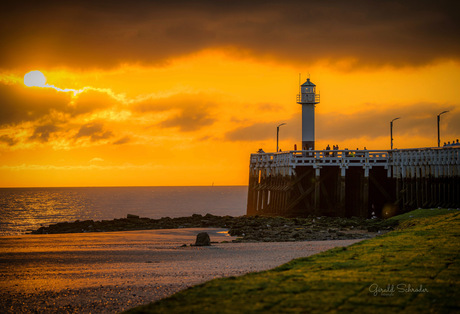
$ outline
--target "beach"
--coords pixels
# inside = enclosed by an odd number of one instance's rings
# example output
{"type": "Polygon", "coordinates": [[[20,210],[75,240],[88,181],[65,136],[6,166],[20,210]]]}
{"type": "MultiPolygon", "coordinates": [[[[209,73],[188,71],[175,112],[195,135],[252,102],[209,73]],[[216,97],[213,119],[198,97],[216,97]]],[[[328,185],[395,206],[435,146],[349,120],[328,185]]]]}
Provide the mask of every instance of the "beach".
{"type": "Polygon", "coordinates": [[[271,269],[295,258],[309,256],[339,246],[347,246],[360,241],[360,239],[344,240],[254,243],[221,243],[235,238],[228,236],[226,229],[214,228],[188,228],[180,229],[64,234],[7,236],[0,237],[0,308],[7,313],[28,312],[67,313],[80,312],[115,313],[163,298],[191,286],[216,278],[241,275],[246,273],[271,269]],[[212,245],[208,247],[193,247],[196,235],[203,230],[210,234],[212,245]]]}

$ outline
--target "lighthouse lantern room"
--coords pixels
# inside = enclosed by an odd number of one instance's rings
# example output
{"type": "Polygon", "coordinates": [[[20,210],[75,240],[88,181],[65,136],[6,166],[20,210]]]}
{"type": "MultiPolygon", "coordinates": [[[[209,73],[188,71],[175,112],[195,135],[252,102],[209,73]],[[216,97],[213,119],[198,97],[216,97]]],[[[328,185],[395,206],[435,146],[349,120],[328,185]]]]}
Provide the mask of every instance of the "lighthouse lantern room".
{"type": "Polygon", "coordinates": [[[302,105],[302,150],[314,150],[315,148],[315,105],[320,102],[320,98],[319,94],[316,94],[316,85],[310,81],[309,77],[306,82],[300,85],[300,94],[297,95],[297,103],[302,105]]]}

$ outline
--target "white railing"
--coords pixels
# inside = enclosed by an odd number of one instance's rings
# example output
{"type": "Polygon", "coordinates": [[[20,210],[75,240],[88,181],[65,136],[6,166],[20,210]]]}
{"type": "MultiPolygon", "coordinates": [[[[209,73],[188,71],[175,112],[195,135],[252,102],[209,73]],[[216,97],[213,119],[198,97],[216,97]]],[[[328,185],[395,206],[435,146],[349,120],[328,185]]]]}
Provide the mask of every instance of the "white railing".
{"type": "Polygon", "coordinates": [[[460,172],[460,146],[454,146],[445,148],[425,148],[394,150],[314,150],[290,151],[275,153],[263,153],[251,154],[250,167],[253,170],[264,170],[268,173],[276,173],[291,174],[297,166],[310,166],[316,169],[329,166],[335,166],[344,169],[351,167],[362,167],[367,171],[375,166],[382,166],[395,176],[399,176],[401,172],[405,178],[406,173],[416,173],[417,171],[438,176],[447,174],[458,175],[460,172]]]}
{"type": "Polygon", "coordinates": [[[271,167],[278,166],[283,167],[312,166],[316,167],[321,166],[340,166],[344,167],[353,166],[364,166],[367,164],[387,164],[389,160],[389,152],[381,150],[377,151],[363,150],[304,150],[302,151],[291,151],[275,153],[260,153],[251,155],[251,167],[271,167]]]}

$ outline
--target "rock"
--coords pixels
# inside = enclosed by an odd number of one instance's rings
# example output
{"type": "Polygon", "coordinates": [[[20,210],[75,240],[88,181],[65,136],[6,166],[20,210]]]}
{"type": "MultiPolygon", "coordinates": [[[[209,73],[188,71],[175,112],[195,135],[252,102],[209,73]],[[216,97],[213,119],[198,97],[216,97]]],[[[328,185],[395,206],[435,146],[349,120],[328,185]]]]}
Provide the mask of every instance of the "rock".
{"type": "Polygon", "coordinates": [[[195,245],[196,246],[210,246],[210,238],[208,233],[206,232],[202,232],[198,234],[197,235],[195,245]]]}
{"type": "Polygon", "coordinates": [[[127,214],[127,218],[130,219],[138,219],[141,217],[137,216],[139,215],[127,214]]]}
{"type": "Polygon", "coordinates": [[[370,232],[378,232],[378,227],[375,226],[371,226],[367,228],[367,231],[370,232]]]}

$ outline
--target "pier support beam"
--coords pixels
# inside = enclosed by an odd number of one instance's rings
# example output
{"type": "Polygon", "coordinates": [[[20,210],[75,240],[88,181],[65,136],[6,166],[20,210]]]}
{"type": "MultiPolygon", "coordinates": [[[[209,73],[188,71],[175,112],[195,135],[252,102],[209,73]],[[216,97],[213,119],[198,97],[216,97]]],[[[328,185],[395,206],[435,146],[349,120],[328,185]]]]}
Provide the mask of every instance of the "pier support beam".
{"type": "Polygon", "coordinates": [[[346,201],[345,195],[346,181],[345,179],[346,175],[346,168],[342,167],[340,170],[338,178],[337,193],[337,212],[338,216],[343,217],[345,217],[346,201]]]}
{"type": "Polygon", "coordinates": [[[369,202],[369,177],[368,172],[364,171],[363,175],[361,179],[361,191],[360,195],[361,200],[359,216],[362,217],[368,218],[369,214],[368,212],[369,202]]]}
{"type": "Polygon", "coordinates": [[[314,190],[314,199],[313,204],[314,212],[315,214],[319,213],[320,209],[320,199],[321,193],[320,174],[320,168],[316,168],[315,171],[314,190]]]}

